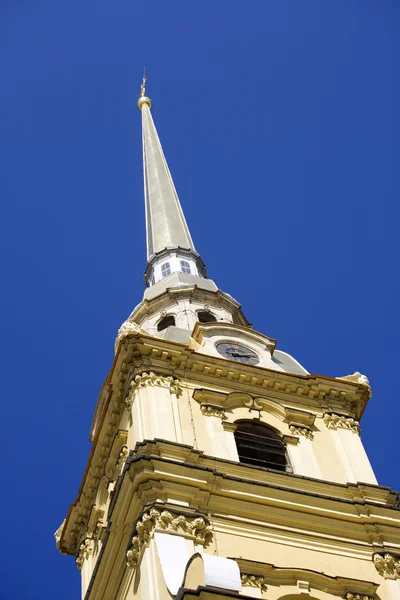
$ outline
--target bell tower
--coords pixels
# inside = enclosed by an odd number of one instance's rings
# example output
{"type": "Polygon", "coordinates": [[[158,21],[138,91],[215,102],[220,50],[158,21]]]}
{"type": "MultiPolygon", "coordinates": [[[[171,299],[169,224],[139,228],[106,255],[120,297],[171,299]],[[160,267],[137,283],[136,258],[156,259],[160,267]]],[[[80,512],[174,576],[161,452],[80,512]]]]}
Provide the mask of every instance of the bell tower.
{"type": "Polygon", "coordinates": [[[120,328],[115,344],[115,359],[98,398],[91,431],[92,448],[77,498],[54,536],[61,553],[73,555],[82,578],[82,600],[218,600],[234,598],[261,598],[271,600],[400,600],[400,516],[398,495],[389,488],[378,485],[361,440],[359,423],[371,393],[368,379],[360,373],[334,378],[311,374],[292,357],[278,347],[277,341],[252,328],[239,303],[207,277],[206,267],[195,249],[155,126],[144,77],[138,104],[142,119],[147,258],[144,297],[120,328]]]}

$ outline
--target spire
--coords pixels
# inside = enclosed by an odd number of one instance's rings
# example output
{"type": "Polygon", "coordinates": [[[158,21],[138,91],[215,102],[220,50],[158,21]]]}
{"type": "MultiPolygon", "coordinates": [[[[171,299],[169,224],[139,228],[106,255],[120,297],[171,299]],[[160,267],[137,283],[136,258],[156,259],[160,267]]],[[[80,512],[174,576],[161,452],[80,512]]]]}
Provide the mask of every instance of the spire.
{"type": "Polygon", "coordinates": [[[146,215],[146,225],[147,257],[148,261],[155,255],[167,248],[181,248],[196,253],[172,178],[162,148],[151,113],[152,102],[146,95],[146,77],[144,73],[140,96],[137,104],[142,114],[143,158],[145,203],[146,215]]]}

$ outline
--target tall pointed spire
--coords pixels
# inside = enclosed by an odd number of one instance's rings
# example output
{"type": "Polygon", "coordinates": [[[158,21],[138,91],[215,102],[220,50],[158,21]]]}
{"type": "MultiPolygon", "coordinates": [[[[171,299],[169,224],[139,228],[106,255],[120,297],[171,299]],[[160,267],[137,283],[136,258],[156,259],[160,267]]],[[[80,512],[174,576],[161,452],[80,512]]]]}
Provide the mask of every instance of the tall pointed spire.
{"type": "Polygon", "coordinates": [[[151,113],[152,100],[146,95],[146,75],[144,75],[139,99],[137,105],[142,115],[143,161],[146,220],[146,236],[148,265],[145,274],[146,282],[150,285],[174,272],[181,271],[185,273],[205,277],[205,267],[195,249],[169,169],[151,113]]]}
{"type": "Polygon", "coordinates": [[[147,258],[169,247],[179,247],[194,251],[194,246],[180,203],[162,148],[151,113],[151,100],[145,95],[146,77],[144,75],[138,106],[142,113],[143,155],[144,183],[146,214],[147,242],[147,258]]]}

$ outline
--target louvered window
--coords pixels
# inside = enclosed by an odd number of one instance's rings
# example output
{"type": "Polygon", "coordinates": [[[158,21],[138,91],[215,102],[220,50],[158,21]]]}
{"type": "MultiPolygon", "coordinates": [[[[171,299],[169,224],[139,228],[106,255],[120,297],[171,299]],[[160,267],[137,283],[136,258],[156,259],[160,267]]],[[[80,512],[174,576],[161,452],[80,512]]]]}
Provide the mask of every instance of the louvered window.
{"type": "Polygon", "coordinates": [[[287,459],[285,446],[280,436],[274,431],[266,426],[258,423],[245,421],[237,423],[237,428],[234,434],[240,462],[247,464],[270,468],[282,471],[291,471],[287,459]]]}

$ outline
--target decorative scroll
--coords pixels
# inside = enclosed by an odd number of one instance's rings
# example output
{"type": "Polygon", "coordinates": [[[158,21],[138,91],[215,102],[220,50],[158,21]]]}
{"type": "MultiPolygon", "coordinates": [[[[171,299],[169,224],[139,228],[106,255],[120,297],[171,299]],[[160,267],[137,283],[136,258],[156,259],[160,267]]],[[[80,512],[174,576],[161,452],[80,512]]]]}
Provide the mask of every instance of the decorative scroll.
{"type": "Polygon", "coordinates": [[[129,387],[129,391],[125,403],[126,407],[130,410],[133,404],[135,393],[140,388],[144,388],[148,386],[152,386],[169,387],[170,391],[180,398],[182,391],[179,380],[169,376],[158,375],[153,372],[144,372],[144,373],[136,375],[132,380],[129,387]]]}
{"type": "Polygon", "coordinates": [[[383,555],[379,554],[374,554],[373,561],[375,566],[379,574],[386,579],[391,579],[393,580],[400,579],[400,558],[387,553],[383,555]]]}
{"type": "Polygon", "coordinates": [[[347,592],[345,597],[346,599],[347,600],[372,600],[372,597],[364,594],[355,593],[351,592],[347,592]]]}
{"type": "Polygon", "coordinates": [[[326,425],[329,429],[333,429],[342,428],[350,430],[356,433],[360,433],[360,426],[358,422],[354,419],[350,417],[347,417],[330,413],[326,413],[323,418],[326,425]]]}
{"type": "Polygon", "coordinates": [[[141,553],[142,549],[146,546],[152,537],[155,531],[178,535],[194,540],[195,543],[204,544],[207,537],[211,535],[211,529],[203,517],[189,517],[181,514],[175,515],[166,510],[161,512],[153,507],[149,512],[145,513],[142,517],[136,524],[136,534],[132,539],[131,546],[127,552],[126,557],[127,565],[132,568],[136,568],[140,561],[141,553]]]}
{"type": "Polygon", "coordinates": [[[78,567],[79,571],[82,568],[84,560],[86,560],[93,552],[93,539],[91,538],[85,538],[83,542],[80,544],[79,551],[78,555],[76,559],[76,563],[78,567]]]}

